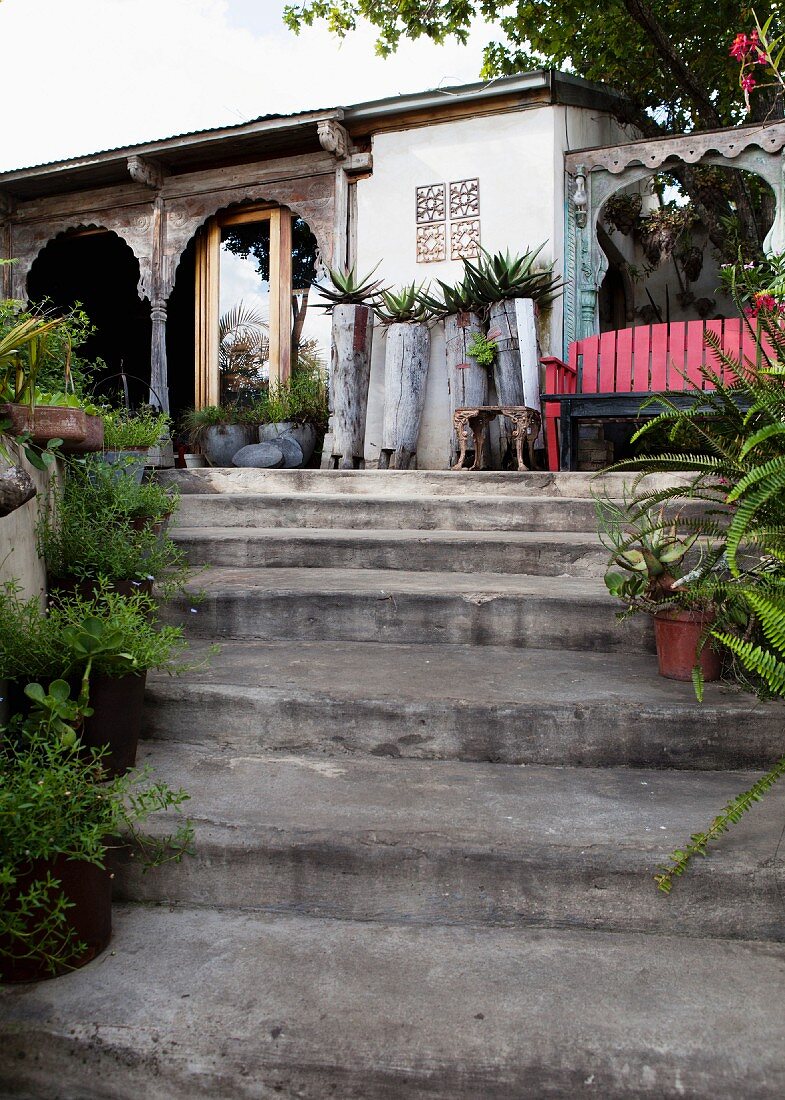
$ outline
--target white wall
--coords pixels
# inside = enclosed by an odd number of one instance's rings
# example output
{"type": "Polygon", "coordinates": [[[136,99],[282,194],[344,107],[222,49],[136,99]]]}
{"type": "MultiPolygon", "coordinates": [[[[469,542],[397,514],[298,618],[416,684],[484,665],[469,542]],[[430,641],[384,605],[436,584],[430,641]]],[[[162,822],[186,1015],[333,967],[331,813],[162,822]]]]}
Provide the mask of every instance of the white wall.
{"type": "MultiPolygon", "coordinates": [[[[600,144],[611,137],[608,120],[598,112],[547,106],[425,126],[375,135],[373,143],[373,175],[358,182],[358,270],[363,275],[380,261],[379,274],[388,283],[401,284],[439,278],[450,283],[462,275],[461,260],[427,263],[416,263],[416,187],[479,177],[481,241],[486,250],[520,252],[548,241],[540,257],[555,260],[558,272],[562,269],[564,168],[561,155],[567,144],[600,144]]],[[[432,330],[431,364],[416,464],[421,468],[444,468],[448,465],[450,420],[442,325],[432,330]]],[[[376,329],[366,434],[366,462],[375,464],[379,457],[383,411],[384,330],[376,329]]],[[[551,331],[543,334],[543,352],[560,347],[561,311],[557,303],[549,320],[551,331]]]]}

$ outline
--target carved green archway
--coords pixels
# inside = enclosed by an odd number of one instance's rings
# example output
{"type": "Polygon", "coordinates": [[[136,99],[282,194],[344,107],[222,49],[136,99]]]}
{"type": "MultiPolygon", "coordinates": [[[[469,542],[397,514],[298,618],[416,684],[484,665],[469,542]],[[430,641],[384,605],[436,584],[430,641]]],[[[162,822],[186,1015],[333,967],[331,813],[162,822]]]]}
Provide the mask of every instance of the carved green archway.
{"type": "Polygon", "coordinates": [[[757,125],[578,151],[566,155],[566,197],[564,323],[564,349],[565,357],[570,343],[599,331],[598,295],[608,267],[608,258],[598,242],[597,223],[602,206],[615,193],[670,167],[680,164],[719,166],[744,170],[760,176],[771,188],[775,197],[775,219],[763,245],[767,252],[785,251],[785,188],[783,150],[785,146],[785,121],[765,126],[757,125]]]}

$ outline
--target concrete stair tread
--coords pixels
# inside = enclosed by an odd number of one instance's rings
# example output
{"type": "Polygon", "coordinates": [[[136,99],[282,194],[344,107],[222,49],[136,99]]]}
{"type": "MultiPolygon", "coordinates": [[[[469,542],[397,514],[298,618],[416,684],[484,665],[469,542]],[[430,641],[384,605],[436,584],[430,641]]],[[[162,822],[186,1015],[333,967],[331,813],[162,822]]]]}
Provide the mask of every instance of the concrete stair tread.
{"type": "Polygon", "coordinates": [[[657,1098],[780,1097],[785,1091],[785,1016],[781,1012],[785,946],[676,937],[539,929],[422,928],[240,912],[119,906],[111,950],[85,968],[57,981],[2,991],[0,1090],[6,1096],[144,1100],[272,1100],[274,1096],[342,1100],[534,1100],[541,1097],[657,1098]]]}
{"type": "MultiPolygon", "coordinates": [[[[392,699],[474,706],[485,704],[561,704],[565,707],[632,704],[642,716],[651,709],[666,710],[677,720],[680,714],[698,713],[708,717],[720,709],[743,719],[785,709],[785,704],[762,704],[753,696],[715,682],[706,684],[704,702],[698,704],[691,684],[664,679],[657,674],[654,655],[629,653],[623,659],[603,653],[456,644],[406,644],[341,641],[226,641],[210,656],[206,665],[177,677],[151,671],[147,683],[158,696],[186,689],[210,687],[257,689],[299,699],[311,694],[318,699],[392,699]]],[[[194,639],[190,652],[196,662],[207,657],[208,643],[194,639]]]]}
{"type": "Polygon", "coordinates": [[[498,597],[572,598],[583,603],[590,602],[618,611],[619,605],[607,592],[601,580],[595,578],[555,577],[517,574],[470,572],[452,572],[448,573],[377,569],[307,568],[208,567],[197,575],[188,587],[194,593],[204,591],[210,595],[242,592],[251,595],[259,589],[279,595],[288,592],[302,594],[368,596],[389,599],[400,593],[411,595],[460,597],[470,602],[483,603],[498,597]]]}
{"type": "MultiPolygon", "coordinates": [[[[231,846],[253,846],[257,837],[278,837],[279,845],[318,836],[326,844],[357,843],[471,851],[480,849],[517,858],[522,864],[533,855],[569,850],[594,863],[639,855],[641,874],[651,871],[691,834],[705,827],[727,801],[754,783],[760,772],[690,772],[621,768],[574,768],[369,758],[330,759],[290,755],[244,756],[189,746],[146,743],[140,751],[140,762],[152,765],[174,787],[182,786],[192,795],[185,811],[197,826],[197,849],[203,829],[231,846]]],[[[723,876],[735,865],[754,867],[776,859],[785,805],[785,790],[776,789],[721,840],[700,864],[723,876]]],[[[171,823],[167,815],[158,815],[154,829],[166,831],[171,823]]],[[[659,901],[652,885],[652,905],[659,901]]],[[[689,891],[689,879],[679,889],[689,891]]]]}
{"type": "Polygon", "coordinates": [[[291,527],[252,528],[236,526],[191,526],[171,529],[174,540],[184,542],[197,537],[206,540],[260,540],[286,543],[292,539],[313,540],[327,539],[349,543],[384,542],[442,542],[460,545],[469,542],[515,545],[547,544],[556,546],[563,545],[593,549],[602,548],[596,532],[516,531],[433,529],[352,529],[311,527],[307,528],[291,527]]]}

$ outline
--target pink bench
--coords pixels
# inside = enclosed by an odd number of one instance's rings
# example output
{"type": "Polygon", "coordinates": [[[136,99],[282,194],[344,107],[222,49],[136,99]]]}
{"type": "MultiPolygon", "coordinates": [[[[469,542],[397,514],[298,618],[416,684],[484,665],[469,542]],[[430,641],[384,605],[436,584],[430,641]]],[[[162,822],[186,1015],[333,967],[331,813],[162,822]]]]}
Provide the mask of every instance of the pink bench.
{"type": "Polygon", "coordinates": [[[705,332],[715,333],[725,350],[734,356],[755,360],[757,346],[745,322],[739,318],[721,320],[678,322],[631,328],[594,335],[571,344],[567,363],[556,357],[543,357],[546,373],[544,401],[549,470],[575,469],[577,461],[577,429],[579,420],[586,418],[631,419],[656,415],[656,407],[640,412],[640,404],[654,393],[666,393],[676,401],[687,391],[713,388],[700,372],[703,365],[714,369],[725,381],[732,382],[734,377],[717,359],[705,341],[705,332]]]}

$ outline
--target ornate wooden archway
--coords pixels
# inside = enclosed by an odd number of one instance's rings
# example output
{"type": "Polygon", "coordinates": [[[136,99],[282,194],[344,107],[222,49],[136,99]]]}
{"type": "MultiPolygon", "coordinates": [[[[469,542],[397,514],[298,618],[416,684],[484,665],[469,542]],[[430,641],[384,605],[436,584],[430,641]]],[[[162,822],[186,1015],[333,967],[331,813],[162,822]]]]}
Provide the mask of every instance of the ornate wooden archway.
{"type": "Polygon", "coordinates": [[[564,354],[572,342],[599,331],[598,294],[608,268],[608,258],[598,242],[597,225],[602,206],[614,193],[664,170],[682,164],[719,166],[746,170],[759,176],[769,184],[775,196],[775,219],[763,245],[767,252],[785,251],[785,184],[783,152],[785,145],[785,121],[766,125],[755,125],[577,151],[566,155],[566,194],[564,324],[564,354]]]}

